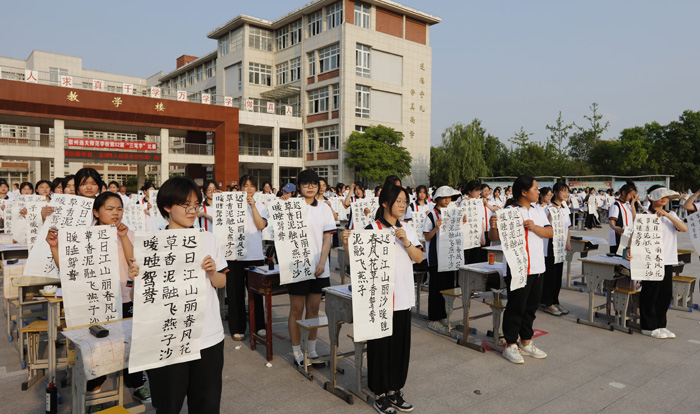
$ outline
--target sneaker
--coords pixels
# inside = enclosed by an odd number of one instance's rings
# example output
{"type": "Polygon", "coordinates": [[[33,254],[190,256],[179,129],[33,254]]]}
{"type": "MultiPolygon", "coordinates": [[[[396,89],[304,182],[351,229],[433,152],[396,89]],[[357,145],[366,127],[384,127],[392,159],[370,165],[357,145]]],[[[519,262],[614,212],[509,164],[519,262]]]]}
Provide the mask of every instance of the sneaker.
{"type": "Polygon", "coordinates": [[[380,413],[387,414],[396,414],[396,409],[392,405],[388,397],[383,395],[375,399],[373,406],[376,411],[380,413]]]}
{"type": "Polygon", "coordinates": [[[556,306],[559,311],[560,311],[562,315],[565,315],[569,313],[569,311],[559,304],[557,304],[553,306],[556,306]]]}
{"type": "Polygon", "coordinates": [[[142,402],[151,402],[151,394],[149,389],[147,386],[143,386],[135,390],[133,394],[135,398],[136,398],[142,402]]]}
{"type": "Polygon", "coordinates": [[[537,359],[542,359],[547,357],[546,353],[535,346],[534,342],[530,341],[526,346],[519,342],[520,354],[530,356],[537,359]]]}
{"type": "Polygon", "coordinates": [[[667,338],[671,339],[676,338],[676,335],[674,333],[669,330],[665,328],[659,328],[659,330],[666,334],[667,338]]]}
{"type": "Polygon", "coordinates": [[[514,345],[507,346],[502,353],[502,356],[512,363],[517,364],[523,364],[524,360],[517,345],[513,344],[514,345]]]}
{"type": "Polygon", "coordinates": [[[243,341],[245,336],[243,335],[245,334],[241,334],[235,333],[237,334],[233,334],[232,337],[234,341],[243,341]]]}
{"type": "Polygon", "coordinates": [[[296,358],[295,357],[293,361],[295,366],[298,367],[303,367],[304,365],[304,360],[302,355],[299,359],[296,358]]]}
{"type": "Polygon", "coordinates": [[[656,330],[642,330],[642,334],[648,336],[650,336],[657,339],[664,339],[668,338],[668,335],[664,332],[659,329],[654,329],[656,330]]]}
{"type": "Polygon", "coordinates": [[[544,311],[545,312],[555,316],[560,316],[563,314],[559,310],[555,305],[549,305],[551,306],[547,306],[543,309],[544,311]]]}
{"type": "Polygon", "coordinates": [[[100,404],[102,403],[98,404],[87,407],[86,412],[88,414],[94,414],[99,412],[103,410],[104,408],[104,404],[100,404]]]}
{"type": "Polygon", "coordinates": [[[409,412],[413,411],[414,407],[403,399],[403,392],[398,391],[393,394],[391,394],[386,397],[389,401],[393,407],[395,407],[398,411],[405,412],[409,412]]]}
{"type": "Polygon", "coordinates": [[[257,335],[262,337],[265,338],[266,336],[266,329],[261,329],[257,331],[257,335]]]}

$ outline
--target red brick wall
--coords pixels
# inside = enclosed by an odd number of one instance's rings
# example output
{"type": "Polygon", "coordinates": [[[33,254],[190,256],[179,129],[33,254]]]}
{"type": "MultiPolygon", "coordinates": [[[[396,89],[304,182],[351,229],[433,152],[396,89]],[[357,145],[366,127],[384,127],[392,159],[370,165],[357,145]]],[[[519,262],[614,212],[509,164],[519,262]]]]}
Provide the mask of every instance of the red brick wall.
{"type": "Polygon", "coordinates": [[[307,85],[313,84],[315,82],[315,78],[316,77],[312,76],[308,78],[307,79],[307,85]]]}
{"type": "Polygon", "coordinates": [[[406,17],[405,39],[416,42],[425,45],[426,43],[426,24],[422,22],[406,17]]]}
{"type": "Polygon", "coordinates": [[[332,111],[331,115],[331,119],[335,119],[339,118],[339,110],[334,110],[336,111],[332,111]]]}
{"type": "Polygon", "coordinates": [[[179,68],[197,59],[197,57],[186,55],[182,55],[181,57],[177,58],[176,63],[176,68],[179,68]]]}
{"type": "Polygon", "coordinates": [[[313,161],[314,159],[314,154],[312,153],[307,153],[306,158],[307,161],[313,161]]]}
{"type": "MultiPolygon", "coordinates": [[[[99,171],[104,169],[105,166],[103,165],[91,165],[85,164],[84,163],[83,168],[92,168],[99,171]]],[[[119,170],[122,171],[124,170],[119,170]]],[[[127,166],[126,168],[128,168],[127,166]]]]}
{"type": "Polygon", "coordinates": [[[317,154],[317,159],[320,160],[327,160],[338,159],[338,151],[334,151],[330,152],[321,152],[317,154]]]}
{"type": "Polygon", "coordinates": [[[403,19],[402,15],[377,7],[376,10],[376,31],[402,38],[403,36],[403,19]]]}
{"type": "Polygon", "coordinates": [[[338,77],[339,75],[339,69],[337,69],[332,71],[321,74],[318,75],[318,82],[338,77]]]}
{"type": "Polygon", "coordinates": [[[307,121],[305,122],[309,123],[327,120],[329,120],[327,111],[326,113],[322,113],[318,114],[310,115],[307,116],[307,121]]]}
{"type": "Polygon", "coordinates": [[[354,2],[350,0],[345,0],[344,5],[345,3],[345,8],[344,13],[345,17],[345,21],[350,24],[354,24],[354,2]]]}

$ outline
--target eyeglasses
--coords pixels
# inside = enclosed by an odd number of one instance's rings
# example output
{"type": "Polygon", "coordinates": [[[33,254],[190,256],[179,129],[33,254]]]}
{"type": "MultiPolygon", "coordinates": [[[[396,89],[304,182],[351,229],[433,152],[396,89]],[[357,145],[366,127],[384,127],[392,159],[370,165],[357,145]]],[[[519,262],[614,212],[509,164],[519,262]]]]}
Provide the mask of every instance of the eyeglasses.
{"type": "Polygon", "coordinates": [[[303,183],[302,182],[301,187],[306,188],[315,188],[319,187],[319,183],[317,182],[310,182],[308,183],[303,183]]]}
{"type": "Polygon", "coordinates": [[[191,206],[189,205],[183,204],[179,204],[177,205],[185,210],[185,213],[195,213],[199,211],[202,205],[203,204],[196,204],[191,206]]]}
{"type": "Polygon", "coordinates": [[[396,201],[395,204],[399,206],[406,206],[409,204],[405,201],[396,201]]]}

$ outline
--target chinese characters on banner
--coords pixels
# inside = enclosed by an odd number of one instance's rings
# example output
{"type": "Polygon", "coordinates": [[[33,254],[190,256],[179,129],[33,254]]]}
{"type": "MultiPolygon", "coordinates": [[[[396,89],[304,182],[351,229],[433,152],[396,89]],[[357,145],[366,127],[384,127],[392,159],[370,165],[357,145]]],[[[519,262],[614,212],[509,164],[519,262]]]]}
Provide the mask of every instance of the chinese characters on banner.
{"type": "Polygon", "coordinates": [[[9,213],[8,228],[7,232],[13,235],[16,241],[23,244],[27,242],[27,235],[28,227],[27,216],[22,216],[21,211],[27,208],[30,203],[43,203],[42,207],[47,204],[45,200],[45,196],[39,195],[18,195],[14,201],[9,204],[9,213]]]}
{"type": "Polygon", "coordinates": [[[338,219],[341,220],[346,220],[347,218],[347,210],[343,204],[343,199],[342,199],[338,197],[331,197],[329,201],[330,201],[332,210],[338,215],[338,219]]]}
{"type": "Polygon", "coordinates": [[[442,210],[442,224],[440,227],[440,232],[438,246],[438,272],[454,271],[459,269],[463,264],[463,243],[461,227],[462,221],[464,214],[462,208],[447,208],[442,210]]]}
{"type": "Polygon", "coordinates": [[[113,149],[136,150],[140,151],[144,150],[149,151],[157,151],[157,143],[153,142],[122,141],[114,140],[91,139],[77,138],[69,138],[67,140],[66,145],[70,147],[102,148],[107,149],[113,149]]]}
{"type": "Polygon", "coordinates": [[[54,194],[49,205],[55,210],[52,214],[48,216],[40,230],[34,247],[30,253],[24,273],[25,276],[37,276],[55,278],[59,277],[52,255],[49,245],[46,241],[46,237],[50,228],[55,227],[59,229],[74,226],[87,226],[91,224],[93,220],[92,208],[94,199],[74,195],[62,194],[54,194]]]}
{"type": "Polygon", "coordinates": [[[42,208],[49,204],[45,200],[40,202],[31,202],[26,204],[27,211],[26,218],[27,226],[26,233],[26,237],[29,251],[31,251],[37,239],[43,223],[41,213],[42,208]]]}
{"type": "Polygon", "coordinates": [[[476,198],[465,201],[462,206],[463,212],[467,217],[467,221],[461,225],[463,240],[463,249],[465,250],[482,246],[481,245],[481,238],[483,234],[480,211],[483,207],[483,202],[476,198]]]}
{"type": "Polygon", "coordinates": [[[634,222],[634,234],[632,238],[630,271],[632,280],[653,281],[662,281],[664,276],[663,240],[661,226],[661,218],[653,214],[638,214],[634,222]]]}
{"type": "MultiPolygon", "coordinates": [[[[256,192],[254,196],[255,201],[263,204],[269,210],[269,203],[277,199],[276,195],[270,194],[264,194],[261,192],[256,192]]],[[[274,241],[274,233],[272,225],[267,225],[262,231],[262,240],[267,241],[274,241]]]]}
{"type": "Polygon", "coordinates": [[[246,238],[247,234],[245,226],[246,222],[247,193],[243,191],[237,191],[231,192],[214,193],[213,198],[214,213],[213,216],[213,232],[219,239],[222,244],[226,260],[244,260],[247,256],[247,242],[246,238]]]}
{"type": "Polygon", "coordinates": [[[61,283],[63,293],[66,323],[69,328],[88,324],[101,323],[122,318],[122,307],[117,237],[116,226],[93,226],[60,228],[58,235],[59,266],[61,270],[61,283]]]}
{"type": "Polygon", "coordinates": [[[554,261],[555,264],[562,263],[566,258],[566,241],[567,231],[565,221],[564,213],[561,208],[551,207],[549,210],[551,218],[551,222],[553,230],[553,236],[552,241],[553,245],[554,261]]]}
{"type": "Polygon", "coordinates": [[[393,300],[395,277],[395,239],[390,230],[373,230],[369,231],[352,231],[348,244],[352,286],[352,300],[354,341],[358,342],[380,338],[392,335],[393,331],[393,300]]]}
{"type": "Polygon", "coordinates": [[[359,200],[352,203],[351,207],[353,224],[353,228],[359,230],[363,229],[368,225],[375,221],[375,216],[379,206],[378,199],[377,197],[368,196],[365,200],[359,200]],[[365,209],[369,209],[369,214],[365,215],[365,209]]]}
{"type": "Polygon", "coordinates": [[[153,222],[154,228],[158,230],[164,229],[168,224],[167,220],[162,216],[158,208],[157,203],[157,198],[158,190],[149,190],[149,202],[151,206],[150,211],[150,216],[153,222]]]}
{"type": "Polygon", "coordinates": [[[620,242],[616,251],[616,255],[620,256],[624,258],[624,249],[629,247],[629,242],[634,232],[634,226],[629,226],[624,228],[624,231],[620,238],[620,242]]]}
{"type": "Polygon", "coordinates": [[[527,273],[529,265],[528,260],[528,254],[525,245],[525,230],[522,217],[518,208],[505,208],[497,211],[497,225],[505,259],[511,271],[512,279],[510,283],[510,289],[511,291],[524,287],[527,281],[527,273]]]}
{"type": "Polygon", "coordinates": [[[268,203],[268,217],[274,230],[274,241],[279,263],[280,275],[280,284],[287,284],[315,278],[314,274],[317,263],[314,263],[313,254],[314,248],[313,239],[309,238],[308,213],[308,208],[304,199],[298,198],[294,198],[284,201],[279,199],[268,203]]]}
{"type": "Polygon", "coordinates": [[[424,237],[423,230],[424,224],[427,217],[427,213],[423,212],[414,211],[410,214],[412,214],[412,224],[417,235],[420,241],[424,241],[424,237]]]}
{"type": "Polygon", "coordinates": [[[145,210],[148,204],[137,204],[134,202],[129,202],[124,206],[123,213],[122,221],[130,230],[135,231],[146,231],[146,219],[145,210]]]}
{"type": "Polygon", "coordinates": [[[696,213],[690,214],[687,218],[688,230],[690,237],[692,243],[695,248],[696,252],[700,252],[700,214],[696,213]]]}
{"type": "Polygon", "coordinates": [[[134,254],[139,270],[139,275],[134,282],[134,319],[129,364],[129,371],[134,372],[200,359],[200,339],[205,316],[207,280],[205,272],[201,266],[205,256],[204,229],[180,229],[135,233],[134,254]]]}

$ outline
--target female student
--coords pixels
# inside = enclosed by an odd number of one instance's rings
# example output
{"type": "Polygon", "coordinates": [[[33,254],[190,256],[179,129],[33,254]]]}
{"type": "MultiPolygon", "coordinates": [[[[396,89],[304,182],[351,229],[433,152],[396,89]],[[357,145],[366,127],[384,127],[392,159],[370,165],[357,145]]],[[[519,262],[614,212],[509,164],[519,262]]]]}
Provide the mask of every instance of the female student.
{"type": "Polygon", "coordinates": [[[146,181],[140,190],[143,195],[143,199],[135,201],[138,204],[145,204],[146,206],[144,210],[146,217],[145,222],[147,232],[148,231],[156,230],[154,222],[150,212],[151,207],[150,196],[150,190],[156,190],[155,186],[150,182],[146,181]]]}
{"type": "Polygon", "coordinates": [[[459,197],[459,193],[447,186],[442,186],[436,190],[434,194],[435,204],[434,209],[427,214],[423,229],[428,251],[429,285],[428,310],[430,322],[429,327],[438,331],[441,327],[437,324],[447,325],[446,318],[445,300],[440,292],[443,290],[454,288],[454,271],[442,272],[438,272],[438,246],[440,226],[442,225],[442,210],[446,208],[452,200],[459,197]]]}
{"type": "Polygon", "coordinates": [[[269,181],[264,181],[263,184],[262,189],[262,193],[265,194],[274,194],[273,190],[269,181]]]}
{"type": "MultiPolygon", "coordinates": [[[[147,371],[152,394],[152,403],[158,413],[179,413],[187,396],[188,411],[194,413],[219,413],[222,387],[224,334],[216,288],[223,288],[226,284],[226,274],[228,270],[220,243],[213,233],[203,232],[207,256],[203,259],[201,267],[205,270],[207,281],[204,321],[200,341],[200,359],[152,369],[147,371]]],[[[167,180],[158,191],[157,205],[160,212],[168,221],[168,229],[185,229],[192,228],[202,201],[202,195],[199,187],[190,177],[174,177],[167,180]]],[[[139,266],[132,262],[129,273],[130,278],[138,284],[139,266]]]]}
{"type": "Polygon", "coordinates": [[[493,206],[496,207],[503,208],[504,204],[501,197],[501,189],[500,187],[496,187],[493,191],[492,195],[488,197],[488,203],[493,206]]]}
{"type": "Polygon", "coordinates": [[[36,183],[35,188],[35,192],[37,195],[41,195],[45,196],[45,201],[50,202],[51,198],[50,199],[51,189],[51,184],[49,181],[45,180],[41,180],[36,183]]]}
{"type": "MultiPolygon", "coordinates": [[[[308,216],[309,238],[313,238],[315,243],[311,243],[312,249],[313,262],[317,263],[314,273],[315,279],[292,283],[287,285],[290,298],[290,309],[288,326],[295,366],[304,364],[303,355],[300,346],[300,330],[295,321],[299,320],[319,317],[318,314],[323,288],[330,286],[329,254],[332,242],[332,234],[336,233],[336,227],[331,208],[324,203],[319,203],[315,196],[318,192],[320,179],[315,171],[308,169],[299,173],[297,182],[299,191],[308,207],[308,216]]],[[[318,358],[316,348],[317,329],[311,329],[307,345],[308,357],[312,360],[318,358]]]]}
{"type": "MultiPolygon", "coordinates": [[[[6,202],[10,201],[10,196],[8,195],[9,189],[9,185],[5,179],[0,179],[0,200],[3,200],[0,204],[0,209],[4,212],[10,210],[6,208],[6,202]]],[[[4,230],[5,222],[4,218],[0,218],[0,228],[1,226],[4,230]]],[[[4,217],[4,214],[1,215],[4,217]]]]}
{"type": "MultiPolygon", "coordinates": [[[[570,313],[559,303],[559,295],[562,284],[562,276],[564,262],[556,264],[554,255],[552,239],[546,239],[547,246],[545,250],[545,272],[544,276],[541,303],[544,307],[544,311],[553,315],[558,316],[570,313]]],[[[571,248],[569,229],[572,224],[564,206],[565,200],[567,200],[569,195],[569,189],[568,185],[562,182],[557,182],[553,188],[553,197],[550,196],[551,202],[545,211],[548,218],[551,222],[551,216],[550,211],[555,208],[561,209],[566,230],[566,250],[570,252],[571,248]]],[[[540,190],[540,197],[542,197],[542,190],[540,190]]]]}
{"type": "Polygon", "coordinates": [[[34,194],[34,187],[32,183],[28,182],[22,182],[19,187],[20,195],[30,195],[34,194]]]}
{"type": "MultiPolygon", "coordinates": [[[[380,206],[376,214],[376,221],[367,226],[365,230],[395,229],[395,274],[393,328],[392,335],[384,338],[367,341],[368,386],[375,395],[374,409],[381,413],[393,413],[397,410],[407,412],[412,410],[413,406],[404,400],[401,389],[405,386],[410,360],[411,330],[411,308],[415,305],[414,282],[412,275],[412,265],[423,260],[422,247],[412,225],[402,225],[400,220],[403,216],[409,199],[407,190],[399,186],[390,184],[383,187],[379,201],[380,206]]],[[[351,231],[345,230],[342,235],[343,242],[346,247],[351,231]]]]}
{"type": "Polygon", "coordinates": [[[626,184],[621,187],[619,191],[620,195],[618,199],[610,206],[609,213],[609,225],[610,229],[609,238],[610,253],[616,253],[620,242],[620,238],[623,233],[625,228],[633,225],[637,213],[630,203],[637,194],[637,188],[632,181],[627,180],[626,184]]]}
{"type": "MultiPolygon", "coordinates": [[[[463,197],[462,205],[466,205],[469,199],[479,199],[480,195],[480,181],[472,180],[463,187],[464,196],[463,197]]],[[[464,250],[464,263],[467,264],[478,263],[483,261],[482,247],[480,246],[464,250]]],[[[480,213],[476,220],[480,220],[481,223],[485,223],[485,211],[482,210],[480,205],[479,211],[480,213]]],[[[482,236],[482,245],[485,245],[486,240],[484,236],[482,236]]],[[[483,229],[481,233],[485,233],[486,229],[483,229]]]]}
{"type": "MultiPolygon", "coordinates": [[[[229,319],[228,319],[229,331],[235,341],[243,341],[248,321],[246,311],[247,273],[246,269],[252,266],[263,266],[265,258],[262,247],[262,231],[267,225],[267,214],[265,206],[261,203],[255,201],[253,197],[257,189],[257,184],[254,177],[249,175],[244,175],[240,180],[241,186],[247,194],[247,203],[245,224],[247,249],[247,257],[243,260],[228,261],[228,267],[231,271],[227,272],[227,290],[229,319]]],[[[259,327],[266,327],[262,295],[255,294],[254,299],[255,324],[259,328],[257,333],[262,336],[267,334],[266,330],[259,327]]]]}
{"type": "Polygon", "coordinates": [[[63,177],[56,177],[51,183],[51,193],[54,194],[63,194],[63,190],[62,183],[63,177]]]}
{"type": "Polygon", "coordinates": [[[62,179],[62,186],[63,194],[75,195],[75,184],[74,175],[68,175],[62,179]]]}
{"type": "Polygon", "coordinates": [[[426,185],[419,185],[416,189],[416,197],[415,201],[410,203],[410,211],[415,212],[426,213],[432,210],[434,205],[433,203],[428,201],[428,191],[426,185]]]}
{"type": "Polygon", "coordinates": [[[666,328],[667,324],[667,312],[672,300],[672,290],[673,266],[678,265],[677,232],[684,232],[688,230],[687,225],[679,219],[676,213],[664,210],[664,206],[672,199],[680,198],[679,194],[660,185],[654,185],[648,189],[648,198],[651,203],[647,213],[656,215],[661,218],[664,265],[664,278],[660,281],[641,281],[642,289],[640,293],[640,326],[643,334],[657,339],[676,338],[675,334],[666,328]]]}
{"type": "MultiPolygon", "coordinates": [[[[522,175],[517,178],[513,185],[513,198],[507,203],[506,208],[518,208],[525,228],[526,247],[528,254],[528,271],[526,285],[516,290],[511,290],[510,286],[512,278],[509,266],[505,280],[507,290],[508,300],[503,317],[502,330],[507,345],[502,354],[508,361],[518,364],[524,363],[523,355],[531,356],[538,359],[546,358],[547,354],[535,346],[532,340],[535,315],[539,305],[542,292],[543,275],[545,271],[544,248],[543,240],[553,236],[553,231],[543,210],[531,206],[538,201],[539,193],[537,182],[532,176],[522,175]]],[[[493,215],[490,220],[492,224],[488,234],[492,241],[500,241],[500,236],[497,224],[497,215],[493,215]]],[[[506,265],[506,260],[504,255],[504,265],[506,265]]]]}
{"type": "MultiPolygon", "coordinates": [[[[700,190],[691,195],[689,193],[688,196],[683,205],[683,208],[690,214],[697,212],[700,207],[700,202],[696,202],[696,201],[700,195],[700,190]]],[[[0,196],[1,194],[1,188],[0,190],[0,196]]]]}
{"type": "Polygon", "coordinates": [[[329,188],[327,181],[323,178],[319,178],[319,190],[315,198],[320,202],[327,204],[331,209],[335,221],[338,221],[338,213],[334,211],[331,204],[329,200],[325,195],[329,188]]]}
{"type": "MultiPolygon", "coordinates": [[[[354,202],[365,199],[365,188],[361,182],[355,182],[350,186],[350,190],[345,198],[344,203],[345,208],[350,208],[351,205],[354,202]]],[[[353,229],[354,225],[352,209],[350,209],[348,215],[348,220],[347,229],[353,229]]],[[[364,210],[365,215],[369,215],[370,211],[367,207],[364,210]]]]}
{"type": "Polygon", "coordinates": [[[204,200],[202,203],[202,209],[198,213],[199,227],[205,229],[206,231],[213,232],[212,223],[214,214],[212,210],[213,202],[213,196],[218,190],[218,185],[214,180],[206,179],[202,188],[204,195],[204,200]]]}

